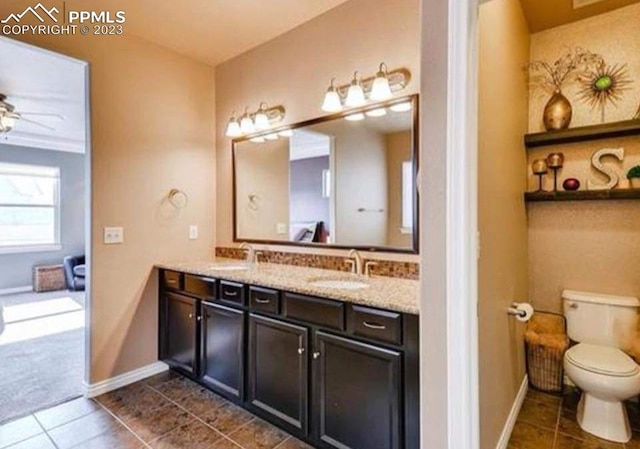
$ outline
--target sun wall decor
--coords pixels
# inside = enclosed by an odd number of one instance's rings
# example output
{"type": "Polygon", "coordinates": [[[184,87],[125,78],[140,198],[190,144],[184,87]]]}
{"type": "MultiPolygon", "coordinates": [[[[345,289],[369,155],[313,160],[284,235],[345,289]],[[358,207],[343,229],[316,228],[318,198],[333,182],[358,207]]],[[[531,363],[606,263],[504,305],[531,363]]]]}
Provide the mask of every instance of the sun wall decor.
{"type": "Polygon", "coordinates": [[[621,64],[609,65],[603,62],[597,68],[580,77],[580,83],[582,87],[578,94],[579,99],[594,108],[600,108],[602,122],[604,123],[605,119],[605,109],[608,104],[616,106],[623,96],[623,92],[627,91],[633,82],[629,76],[626,64],[621,64]]]}

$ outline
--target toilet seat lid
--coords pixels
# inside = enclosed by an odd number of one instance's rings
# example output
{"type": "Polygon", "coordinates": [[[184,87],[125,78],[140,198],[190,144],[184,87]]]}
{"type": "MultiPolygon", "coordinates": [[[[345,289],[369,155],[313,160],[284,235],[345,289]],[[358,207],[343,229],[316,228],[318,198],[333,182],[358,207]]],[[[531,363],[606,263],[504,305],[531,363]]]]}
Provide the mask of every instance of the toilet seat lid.
{"type": "Polygon", "coordinates": [[[581,343],[569,349],[566,354],[567,360],[574,365],[581,368],[594,373],[618,377],[628,377],[640,373],[640,367],[626,354],[617,348],[604,346],[581,343]]]}

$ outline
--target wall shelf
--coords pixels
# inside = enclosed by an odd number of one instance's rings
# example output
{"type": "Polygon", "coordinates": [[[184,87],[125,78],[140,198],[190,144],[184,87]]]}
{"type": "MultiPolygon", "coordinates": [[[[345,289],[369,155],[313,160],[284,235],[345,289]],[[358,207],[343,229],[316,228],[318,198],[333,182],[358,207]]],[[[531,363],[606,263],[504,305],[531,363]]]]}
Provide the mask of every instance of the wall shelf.
{"type": "Polygon", "coordinates": [[[565,144],[580,142],[584,142],[610,138],[640,135],[640,120],[629,120],[619,122],[588,126],[566,129],[566,130],[526,134],[524,139],[526,148],[533,148],[552,145],[565,144]]]}
{"type": "Polygon", "coordinates": [[[606,200],[640,200],[640,189],[614,189],[616,190],[592,191],[585,190],[579,191],[536,192],[529,192],[525,193],[525,202],[532,202],[568,201],[583,201],[606,200]]]}

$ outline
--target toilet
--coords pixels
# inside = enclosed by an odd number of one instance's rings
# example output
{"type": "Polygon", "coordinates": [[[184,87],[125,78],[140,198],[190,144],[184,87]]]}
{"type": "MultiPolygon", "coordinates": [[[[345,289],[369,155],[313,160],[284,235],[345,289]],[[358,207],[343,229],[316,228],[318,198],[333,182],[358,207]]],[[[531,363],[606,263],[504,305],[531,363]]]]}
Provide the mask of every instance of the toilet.
{"type": "Polygon", "coordinates": [[[566,290],[562,294],[564,314],[567,320],[568,337],[576,344],[565,353],[564,366],[566,374],[582,392],[577,412],[577,420],[583,430],[600,438],[611,441],[625,443],[632,439],[629,421],[623,401],[640,394],[640,367],[626,354],[620,348],[628,347],[628,343],[635,335],[640,301],[635,298],[566,290]]]}

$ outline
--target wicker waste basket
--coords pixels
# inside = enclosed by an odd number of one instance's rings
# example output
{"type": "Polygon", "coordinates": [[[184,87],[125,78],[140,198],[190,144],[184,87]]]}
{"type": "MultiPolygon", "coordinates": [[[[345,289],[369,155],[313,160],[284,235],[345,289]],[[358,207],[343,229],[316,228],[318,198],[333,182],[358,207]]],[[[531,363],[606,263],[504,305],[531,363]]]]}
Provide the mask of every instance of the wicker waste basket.
{"type": "Polygon", "coordinates": [[[563,388],[563,361],[565,352],[569,346],[569,339],[566,332],[566,321],[563,315],[537,311],[528,323],[525,333],[525,341],[527,370],[530,384],[535,388],[546,392],[561,393],[563,388]]]}

